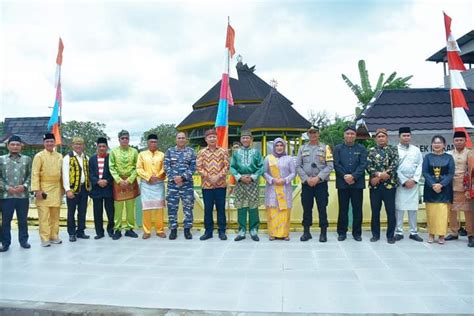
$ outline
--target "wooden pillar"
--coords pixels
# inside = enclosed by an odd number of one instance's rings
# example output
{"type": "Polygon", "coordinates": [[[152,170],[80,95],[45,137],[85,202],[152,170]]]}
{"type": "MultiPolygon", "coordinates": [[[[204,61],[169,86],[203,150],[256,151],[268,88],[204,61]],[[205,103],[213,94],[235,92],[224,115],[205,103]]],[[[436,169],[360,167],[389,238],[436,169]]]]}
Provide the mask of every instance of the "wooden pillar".
{"type": "Polygon", "coordinates": [[[267,154],[267,142],[266,133],[264,132],[262,139],[262,155],[265,157],[267,154]]]}

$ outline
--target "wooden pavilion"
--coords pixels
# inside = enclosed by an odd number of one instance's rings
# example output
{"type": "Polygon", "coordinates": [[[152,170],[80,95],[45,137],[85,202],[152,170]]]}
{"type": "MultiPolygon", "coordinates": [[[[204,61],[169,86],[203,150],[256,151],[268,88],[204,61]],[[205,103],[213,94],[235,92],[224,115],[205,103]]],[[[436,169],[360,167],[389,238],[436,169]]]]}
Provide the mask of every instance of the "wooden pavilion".
{"type": "MultiPolygon", "coordinates": [[[[240,133],[242,129],[249,129],[254,137],[254,146],[260,147],[261,151],[265,155],[270,142],[277,137],[282,137],[288,141],[288,150],[289,154],[295,154],[302,141],[301,136],[311,124],[292,107],[292,102],[255,74],[255,66],[250,67],[240,61],[236,65],[238,79],[230,78],[230,85],[235,105],[229,107],[229,144],[240,139],[240,133]]],[[[193,105],[193,111],[176,127],[180,131],[188,132],[191,144],[195,146],[204,146],[204,131],[214,126],[217,110],[221,81],[219,81],[197,101],[193,105]]]]}

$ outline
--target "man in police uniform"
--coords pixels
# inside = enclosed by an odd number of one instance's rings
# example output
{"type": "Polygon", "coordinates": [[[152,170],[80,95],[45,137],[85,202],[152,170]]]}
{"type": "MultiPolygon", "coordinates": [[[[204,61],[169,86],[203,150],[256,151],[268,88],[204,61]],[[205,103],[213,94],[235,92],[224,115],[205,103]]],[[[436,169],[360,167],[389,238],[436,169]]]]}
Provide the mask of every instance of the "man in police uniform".
{"type": "Polygon", "coordinates": [[[301,147],[299,150],[296,163],[297,168],[297,172],[301,179],[302,187],[301,199],[303,208],[303,219],[302,224],[304,229],[304,233],[299,240],[306,241],[312,238],[310,231],[313,221],[312,211],[315,198],[319,215],[319,226],[321,227],[320,242],[327,242],[327,229],[328,225],[327,216],[328,194],[328,185],[329,175],[333,168],[333,160],[332,153],[329,146],[319,142],[319,127],[311,126],[307,132],[310,142],[301,147]]]}
{"type": "Polygon", "coordinates": [[[365,171],[367,164],[367,150],[363,145],[355,143],[356,135],[356,129],[352,126],[347,126],[344,132],[344,143],[334,147],[334,167],[336,174],[336,187],[338,191],[339,212],[337,225],[338,241],[345,241],[348,228],[348,221],[349,203],[351,203],[353,211],[353,219],[352,232],[353,238],[357,241],[362,241],[361,235],[362,233],[362,225],[363,191],[365,187],[365,171]]]}
{"type": "Polygon", "coordinates": [[[164,166],[168,179],[167,201],[169,222],[169,226],[171,231],[169,239],[173,240],[177,238],[177,234],[178,222],[177,224],[179,201],[181,199],[183,205],[184,221],[184,235],[185,239],[192,239],[191,229],[193,224],[194,188],[193,187],[193,174],[196,169],[196,155],[193,149],[187,146],[187,134],[179,131],[176,135],[176,146],[168,149],[165,154],[164,162],[164,166]]]}

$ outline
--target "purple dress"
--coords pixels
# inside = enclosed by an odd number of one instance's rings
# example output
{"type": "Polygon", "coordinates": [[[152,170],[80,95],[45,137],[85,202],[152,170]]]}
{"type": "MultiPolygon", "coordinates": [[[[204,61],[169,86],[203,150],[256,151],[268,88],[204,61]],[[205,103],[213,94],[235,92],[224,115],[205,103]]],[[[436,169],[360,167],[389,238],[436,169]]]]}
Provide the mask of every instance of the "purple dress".
{"type": "MultiPolygon", "coordinates": [[[[292,188],[291,181],[295,178],[296,174],[296,169],[294,159],[293,157],[286,155],[276,159],[278,159],[278,166],[280,173],[281,178],[285,179],[284,191],[288,208],[288,209],[292,209],[292,194],[293,190],[292,188]]],[[[265,171],[264,176],[266,181],[265,194],[265,206],[268,208],[278,208],[278,203],[274,187],[275,186],[272,182],[273,178],[270,171],[268,156],[267,156],[264,163],[265,171]]]]}

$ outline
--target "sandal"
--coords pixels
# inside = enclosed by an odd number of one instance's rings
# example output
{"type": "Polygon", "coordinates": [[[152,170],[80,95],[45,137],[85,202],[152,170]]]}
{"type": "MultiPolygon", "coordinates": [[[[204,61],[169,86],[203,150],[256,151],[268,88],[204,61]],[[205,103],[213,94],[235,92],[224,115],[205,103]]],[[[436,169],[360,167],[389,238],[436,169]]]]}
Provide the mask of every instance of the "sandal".
{"type": "Polygon", "coordinates": [[[439,244],[444,244],[445,242],[444,236],[439,236],[438,243],[439,244]]]}
{"type": "Polygon", "coordinates": [[[275,239],[275,237],[271,236],[269,236],[269,240],[272,241],[276,240],[275,239]]]}
{"type": "Polygon", "coordinates": [[[434,235],[430,234],[429,233],[428,241],[426,242],[431,243],[435,242],[434,241],[434,235]]]}

